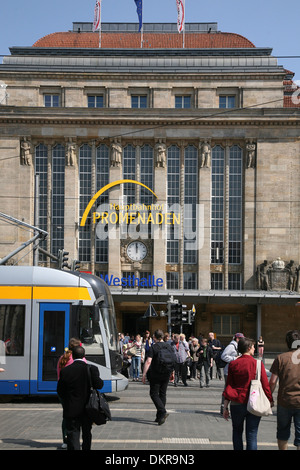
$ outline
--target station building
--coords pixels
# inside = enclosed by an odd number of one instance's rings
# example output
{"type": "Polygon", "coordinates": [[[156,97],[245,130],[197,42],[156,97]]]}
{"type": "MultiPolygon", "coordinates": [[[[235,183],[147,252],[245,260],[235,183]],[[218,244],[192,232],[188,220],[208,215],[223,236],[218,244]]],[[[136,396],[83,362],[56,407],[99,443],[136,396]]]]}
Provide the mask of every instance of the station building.
{"type": "MultiPolygon", "coordinates": [[[[292,73],[279,63],[269,47],[257,47],[248,39],[238,34],[219,31],[217,23],[187,23],[184,41],[175,24],[145,24],[142,37],[136,24],[103,24],[99,48],[99,33],[93,33],[91,23],[74,23],[71,31],[53,33],[38,40],[31,47],[12,47],[0,66],[0,211],[33,225],[37,216],[36,224],[50,235],[39,244],[39,265],[56,267],[56,262],[44,252],[57,256],[60,249],[69,252],[69,262],[80,260],[80,269],[102,276],[110,286],[114,297],[119,330],[133,334],[160,328],[167,330],[166,316],[161,315],[170,296],[196,311],[195,323],[183,326],[186,334],[205,335],[212,330],[225,345],[238,330],[255,339],[262,335],[268,352],[285,350],[284,337],[287,330],[299,327],[300,309],[296,305],[299,300],[300,228],[300,105],[292,73]],[[150,302],[156,311],[157,316],[148,316],[150,302]]],[[[0,259],[30,238],[24,228],[14,226],[0,220],[0,259]]],[[[33,264],[33,254],[32,250],[26,257],[22,251],[7,263],[33,264]]]]}

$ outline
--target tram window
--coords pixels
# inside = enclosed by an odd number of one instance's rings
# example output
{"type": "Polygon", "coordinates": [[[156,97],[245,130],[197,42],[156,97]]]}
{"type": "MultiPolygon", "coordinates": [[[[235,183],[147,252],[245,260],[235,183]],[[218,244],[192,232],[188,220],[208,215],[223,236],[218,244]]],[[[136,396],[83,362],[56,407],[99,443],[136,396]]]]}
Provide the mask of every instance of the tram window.
{"type": "Polygon", "coordinates": [[[25,305],[0,305],[0,340],[4,343],[5,347],[5,354],[8,356],[24,356],[24,352],[25,310],[25,305]]]}
{"type": "Polygon", "coordinates": [[[117,349],[117,330],[115,321],[114,312],[109,308],[101,308],[101,311],[104,325],[108,342],[109,349],[112,350],[116,351],[117,349]]]}
{"type": "Polygon", "coordinates": [[[103,341],[99,324],[99,321],[95,321],[94,312],[93,307],[80,307],[80,339],[86,352],[86,355],[104,355],[103,341]]]}

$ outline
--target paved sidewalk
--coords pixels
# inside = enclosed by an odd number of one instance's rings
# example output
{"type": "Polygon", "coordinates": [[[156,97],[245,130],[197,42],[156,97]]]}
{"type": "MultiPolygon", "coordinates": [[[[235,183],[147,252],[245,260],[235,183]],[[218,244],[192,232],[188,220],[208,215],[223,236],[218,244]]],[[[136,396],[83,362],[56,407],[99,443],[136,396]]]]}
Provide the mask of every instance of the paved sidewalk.
{"type": "MultiPolygon", "coordinates": [[[[232,450],[231,434],[232,430],[231,421],[225,421],[220,414],[220,405],[224,382],[214,378],[208,388],[199,389],[199,380],[188,381],[189,386],[185,388],[182,384],[175,388],[171,383],[168,388],[167,405],[169,416],[167,420],[161,427],[154,422],[155,416],[155,409],[149,396],[149,384],[144,385],[140,382],[130,382],[127,390],[118,394],[108,395],[113,420],[105,425],[98,427],[93,427],[93,450],[120,451],[158,451],[159,453],[168,451],[181,452],[188,452],[202,450],[232,450]]],[[[56,450],[61,448],[61,431],[62,409],[56,398],[37,398],[35,399],[14,399],[6,403],[0,403],[0,419],[1,423],[0,450],[56,450]]],[[[262,418],[259,429],[259,450],[276,450],[276,406],[273,415],[268,417],[262,418]]],[[[291,438],[290,449],[294,449],[291,438]]]]}

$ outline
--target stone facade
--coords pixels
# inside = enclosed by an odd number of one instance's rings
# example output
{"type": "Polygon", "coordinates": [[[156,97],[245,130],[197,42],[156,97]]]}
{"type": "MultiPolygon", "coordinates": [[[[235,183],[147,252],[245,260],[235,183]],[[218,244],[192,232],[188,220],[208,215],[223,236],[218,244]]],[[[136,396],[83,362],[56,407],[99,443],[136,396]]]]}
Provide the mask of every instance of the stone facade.
{"type": "MultiPolygon", "coordinates": [[[[282,292],[287,299],[274,309],[273,323],[286,311],[292,312],[286,324],[288,328],[298,328],[298,282],[273,289],[270,282],[267,289],[257,283],[259,266],[267,260],[268,266],[281,257],[286,266],[292,259],[296,270],[300,263],[299,225],[300,107],[286,108],[284,102],[286,72],[268,50],[247,46],[218,49],[165,49],[163,54],[152,49],[80,49],[80,53],[61,45],[61,50],[53,49],[50,39],[46,45],[21,50],[13,48],[0,67],[0,81],[5,83],[7,92],[6,103],[0,107],[0,160],[1,170],[0,211],[31,224],[34,220],[35,174],[40,172],[44,193],[40,195],[43,217],[43,228],[50,233],[43,248],[49,251],[58,246],[68,251],[70,260],[80,259],[82,269],[117,277],[130,273],[151,273],[164,281],[157,289],[138,291],[135,299],[121,300],[121,290],[114,289],[119,330],[125,329],[127,311],[141,315],[146,309],[144,304],[156,298],[162,303],[158,310],[163,310],[170,293],[180,299],[184,296],[189,307],[195,302],[197,310],[194,334],[205,333],[220,325],[216,321],[223,312],[228,322],[217,333],[225,342],[230,338],[236,317],[247,335],[282,335],[282,329],[278,329],[267,320],[271,308],[261,291],[282,292]],[[125,152],[134,168],[129,169],[141,183],[151,174],[153,191],[160,206],[167,206],[170,197],[169,186],[172,174],[168,158],[175,150],[178,157],[178,201],[181,206],[193,195],[187,183],[195,174],[187,170],[187,159],[196,154],[196,200],[201,212],[201,242],[194,262],[186,261],[185,244],[181,236],[177,248],[178,262],[168,260],[168,244],[163,235],[166,227],[158,227],[158,237],[147,239],[147,258],[136,262],[125,256],[130,237],[120,240],[120,226],[114,226],[116,237],[109,237],[106,261],[98,253],[96,232],[87,228],[83,232],[80,226],[83,196],[89,199],[99,190],[99,181],[107,175],[107,184],[125,179],[125,152]],[[212,222],[215,162],[218,149],[223,152],[224,170],[222,174],[222,244],[213,245],[212,222]],[[238,240],[232,238],[235,216],[232,211],[239,184],[241,205],[236,219],[241,221],[241,232],[238,240]],[[53,220],[56,204],[61,210],[63,235],[58,235],[60,221],[53,220]],[[146,107],[132,108],[132,97],[145,98],[146,107]],[[176,98],[189,97],[189,107],[175,108],[176,98]],[[220,97],[234,99],[234,107],[220,108],[220,97]],[[230,164],[238,155],[242,168],[238,175],[230,164]],[[88,107],[89,98],[101,97],[101,107],[88,107]],[[61,196],[55,182],[60,171],[64,188],[61,196]],[[64,158],[63,170],[55,167],[54,155],[64,158]],[[147,151],[152,155],[152,171],[145,170],[147,151]],[[109,160],[106,168],[97,166],[105,154],[109,160]],[[249,301],[233,295],[233,290],[251,297],[249,301]],[[58,106],[45,106],[46,99],[58,100],[58,106]],[[256,306],[263,300],[265,305],[259,317],[256,306]],[[37,170],[38,161],[44,162],[44,170],[37,170]],[[121,154],[112,148],[115,144],[120,146],[121,154]],[[288,296],[289,291],[294,292],[292,301],[288,296]]],[[[0,221],[0,259],[29,238],[28,232],[0,221]]],[[[118,204],[125,193],[121,184],[111,188],[108,194],[108,204],[118,204]]],[[[146,196],[138,184],[135,188],[135,203],[141,203],[146,196]]],[[[284,348],[282,339],[269,340],[269,350],[284,348]]],[[[163,318],[151,319],[147,327],[166,326],[163,318]]],[[[56,267],[52,259],[41,256],[40,264],[56,267]]],[[[19,264],[32,264],[32,253],[20,260],[19,264]]],[[[18,261],[19,255],[9,262],[18,261]]]]}

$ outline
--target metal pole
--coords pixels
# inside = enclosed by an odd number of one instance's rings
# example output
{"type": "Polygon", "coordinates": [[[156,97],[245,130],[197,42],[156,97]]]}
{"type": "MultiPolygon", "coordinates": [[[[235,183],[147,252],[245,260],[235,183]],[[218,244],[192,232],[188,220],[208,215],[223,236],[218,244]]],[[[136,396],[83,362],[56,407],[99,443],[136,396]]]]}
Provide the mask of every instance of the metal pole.
{"type": "Polygon", "coordinates": [[[257,307],[257,329],[256,327],[257,331],[257,340],[261,335],[261,304],[258,304],[257,307]]]}
{"type": "MultiPolygon", "coordinates": [[[[34,226],[38,226],[39,216],[39,195],[40,191],[39,180],[39,175],[35,174],[35,188],[34,209],[34,226]]],[[[39,252],[38,245],[39,245],[37,240],[36,239],[34,243],[33,260],[33,266],[38,266],[39,252]]],[[[35,234],[37,235],[39,231],[35,230],[35,234]]]]}

